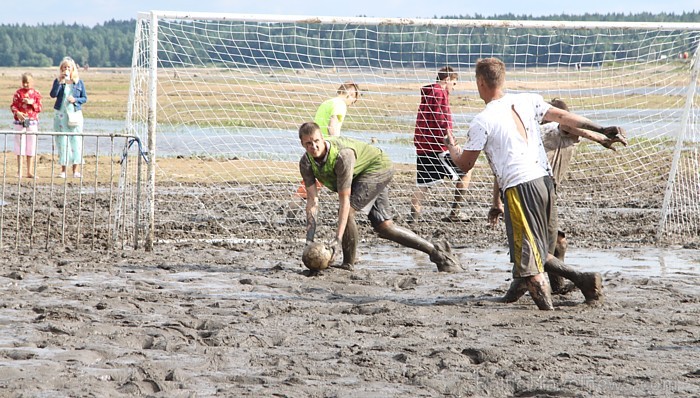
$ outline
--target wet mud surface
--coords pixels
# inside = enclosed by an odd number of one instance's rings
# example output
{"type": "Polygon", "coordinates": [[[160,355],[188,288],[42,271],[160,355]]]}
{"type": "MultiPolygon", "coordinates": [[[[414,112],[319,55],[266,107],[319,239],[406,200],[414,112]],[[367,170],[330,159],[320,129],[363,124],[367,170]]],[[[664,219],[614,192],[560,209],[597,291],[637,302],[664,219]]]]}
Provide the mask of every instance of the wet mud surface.
{"type": "Polygon", "coordinates": [[[494,301],[506,291],[510,278],[507,250],[501,245],[479,248],[454,245],[466,272],[455,274],[438,273],[426,255],[376,239],[364,230],[359,262],[353,272],[333,268],[310,278],[300,262],[301,244],[295,235],[278,240],[160,243],[153,252],[128,250],[104,253],[87,250],[24,250],[20,254],[4,252],[0,274],[0,397],[199,397],[216,396],[239,397],[467,397],[700,396],[700,332],[698,287],[700,255],[695,250],[667,248],[601,249],[571,248],[569,264],[603,272],[605,302],[596,306],[585,305],[579,292],[554,297],[555,311],[541,313],[527,295],[512,305],[494,301]]]}

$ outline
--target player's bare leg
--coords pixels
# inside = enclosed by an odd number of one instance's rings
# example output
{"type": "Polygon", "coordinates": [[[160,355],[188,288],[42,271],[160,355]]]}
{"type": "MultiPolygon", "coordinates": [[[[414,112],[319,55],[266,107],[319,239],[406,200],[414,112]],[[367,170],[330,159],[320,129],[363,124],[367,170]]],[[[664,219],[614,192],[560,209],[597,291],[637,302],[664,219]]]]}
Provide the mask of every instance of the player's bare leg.
{"type": "Polygon", "coordinates": [[[418,250],[428,254],[433,250],[433,245],[428,241],[420,237],[413,232],[397,225],[391,220],[386,220],[377,226],[375,230],[380,237],[387,239],[400,244],[404,246],[418,250]]]}
{"type": "MultiPolygon", "coordinates": [[[[567,281],[560,275],[553,273],[548,273],[549,278],[552,291],[552,294],[563,295],[568,293],[576,289],[575,285],[567,281]]],[[[554,255],[557,258],[563,263],[568,245],[564,232],[558,230],[557,240],[554,255]]]]}
{"type": "Polygon", "coordinates": [[[541,273],[536,275],[525,278],[528,291],[529,291],[530,295],[540,310],[554,310],[551,295],[551,290],[547,279],[543,273],[541,273]]]}
{"type": "Polygon", "coordinates": [[[459,181],[455,184],[454,198],[449,215],[446,217],[445,221],[456,222],[466,222],[471,220],[466,215],[461,212],[462,207],[466,200],[466,196],[467,190],[471,177],[471,170],[470,172],[461,177],[459,181]]]}
{"type": "Polygon", "coordinates": [[[584,296],[587,303],[601,302],[603,300],[602,283],[602,278],[600,274],[595,272],[580,272],[566,265],[560,260],[552,255],[548,255],[545,265],[545,271],[549,273],[561,276],[573,282],[576,287],[580,289],[584,296]]]}
{"type": "Polygon", "coordinates": [[[411,200],[411,212],[408,219],[409,223],[417,222],[421,221],[421,215],[422,207],[421,203],[424,201],[425,194],[428,189],[427,187],[416,187],[413,192],[411,200]]]}
{"type": "Polygon", "coordinates": [[[413,249],[429,254],[431,261],[435,263],[440,272],[459,272],[463,270],[456,258],[452,255],[451,250],[447,242],[440,242],[433,244],[417,235],[413,232],[405,228],[398,226],[391,220],[386,220],[374,228],[380,237],[387,239],[413,249]]]}

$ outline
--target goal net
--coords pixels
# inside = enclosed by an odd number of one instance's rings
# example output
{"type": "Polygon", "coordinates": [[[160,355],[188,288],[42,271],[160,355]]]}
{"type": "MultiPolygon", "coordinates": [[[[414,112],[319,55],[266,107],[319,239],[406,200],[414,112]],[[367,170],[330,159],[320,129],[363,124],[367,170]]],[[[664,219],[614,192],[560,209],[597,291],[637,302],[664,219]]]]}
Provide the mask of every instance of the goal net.
{"type": "MultiPolygon", "coordinates": [[[[700,183],[698,174],[699,108],[697,91],[700,24],[663,24],[527,21],[488,21],[445,19],[383,19],[159,12],[139,13],[136,30],[128,118],[129,132],[141,137],[151,158],[150,213],[153,239],[239,239],[276,237],[288,230],[298,231],[297,238],[304,238],[303,215],[294,211],[301,201],[295,194],[301,183],[297,162],[304,152],[297,135],[299,124],[313,120],[318,105],[335,95],[340,83],[351,81],[359,85],[362,97],[349,109],[340,134],[377,145],[389,155],[397,169],[390,193],[396,223],[406,223],[415,184],[415,150],[413,136],[421,86],[435,82],[438,68],[449,65],[459,73],[459,82],[450,99],[456,137],[464,139],[471,120],[483,107],[474,83],[474,65],[479,58],[498,57],[507,64],[507,92],[537,92],[547,99],[562,98],[573,111],[603,125],[620,125],[626,129],[630,146],[611,151],[589,141],[578,144],[567,178],[558,185],[559,221],[573,233],[600,242],[654,243],[658,240],[690,243],[700,235],[700,183]]],[[[483,230],[491,200],[492,174],[483,156],[477,163],[461,211],[473,221],[459,226],[444,224],[456,232],[483,230]]],[[[454,182],[448,180],[429,188],[423,202],[423,222],[415,228],[438,228],[454,200],[454,182]]],[[[333,193],[325,189],[320,192],[324,223],[333,227],[338,203],[333,193]]]]}

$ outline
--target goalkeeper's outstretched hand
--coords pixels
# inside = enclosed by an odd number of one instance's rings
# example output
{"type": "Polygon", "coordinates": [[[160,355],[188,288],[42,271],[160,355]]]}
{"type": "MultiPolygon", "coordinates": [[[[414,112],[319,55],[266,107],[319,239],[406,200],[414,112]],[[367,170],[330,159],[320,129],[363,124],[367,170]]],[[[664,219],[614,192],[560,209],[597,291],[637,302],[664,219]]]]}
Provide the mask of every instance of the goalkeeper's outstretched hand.
{"type": "Polygon", "coordinates": [[[618,142],[622,144],[623,146],[627,146],[628,144],[626,137],[625,130],[621,127],[615,126],[611,126],[603,129],[602,134],[607,137],[606,143],[602,144],[608,148],[613,149],[611,144],[618,142]]]}

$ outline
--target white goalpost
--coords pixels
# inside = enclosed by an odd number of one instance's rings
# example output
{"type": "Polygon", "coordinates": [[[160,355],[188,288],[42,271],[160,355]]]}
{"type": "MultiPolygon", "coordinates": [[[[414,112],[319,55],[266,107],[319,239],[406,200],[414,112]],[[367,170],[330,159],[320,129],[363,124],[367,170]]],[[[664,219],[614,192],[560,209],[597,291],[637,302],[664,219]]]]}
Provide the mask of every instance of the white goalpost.
{"type": "MultiPolygon", "coordinates": [[[[590,142],[579,143],[567,180],[558,187],[559,212],[563,223],[575,220],[601,239],[647,243],[662,241],[697,243],[700,232],[700,186],[698,148],[700,141],[700,107],[697,85],[700,66],[700,24],[474,20],[458,19],[394,19],[191,13],[155,11],[139,14],[136,29],[127,125],[128,133],[140,137],[149,156],[148,246],[161,239],[212,239],[274,237],[287,229],[303,230],[301,217],[294,218],[295,193],[301,182],[297,163],[303,152],[296,130],[301,123],[312,120],[319,103],[334,96],[337,87],[348,80],[358,84],[363,96],[349,109],[341,134],[375,144],[389,154],[397,169],[391,196],[396,222],[405,222],[415,184],[415,153],[413,133],[421,86],[434,82],[438,68],[449,65],[459,73],[459,83],[450,100],[457,136],[463,139],[471,120],[483,107],[474,83],[473,69],[478,58],[501,57],[508,67],[507,89],[511,92],[539,92],[547,99],[562,98],[572,110],[604,125],[622,125],[628,132],[629,146],[614,152],[590,142]],[[605,228],[615,223],[614,231],[605,228]]],[[[463,211],[481,225],[490,205],[492,177],[485,159],[479,161],[468,190],[463,211]]],[[[426,225],[440,223],[452,200],[454,183],[447,181],[429,190],[424,204],[426,225]]],[[[328,190],[322,192],[322,204],[332,216],[338,206],[328,190]]]]}

